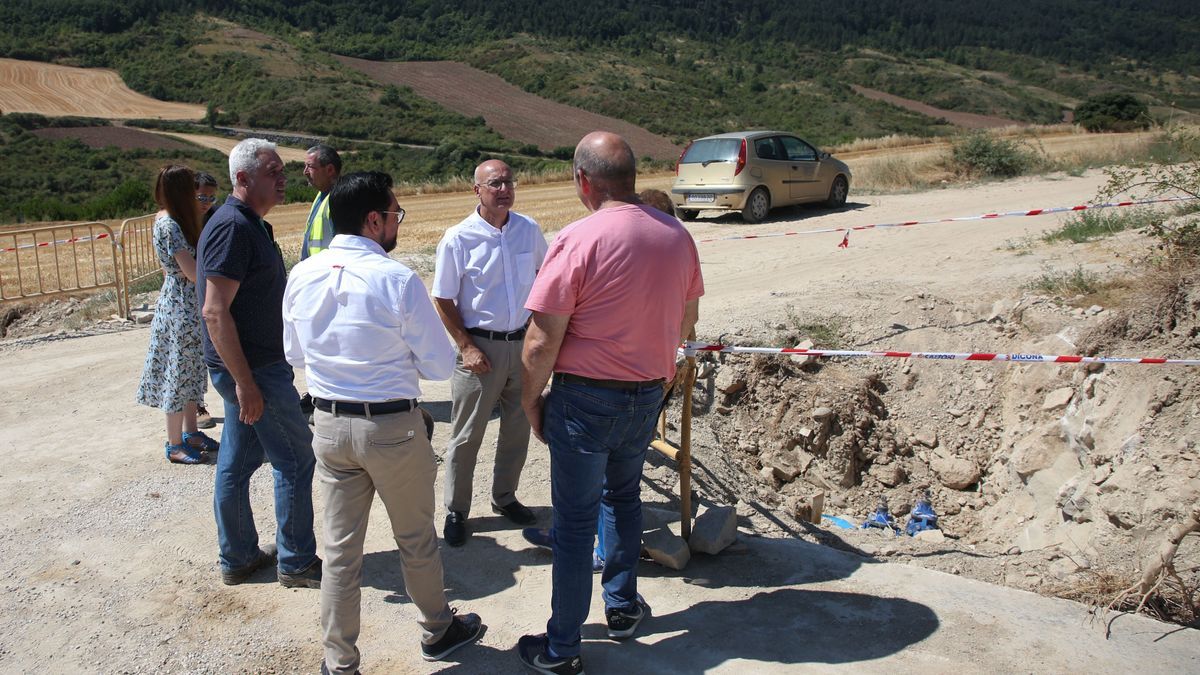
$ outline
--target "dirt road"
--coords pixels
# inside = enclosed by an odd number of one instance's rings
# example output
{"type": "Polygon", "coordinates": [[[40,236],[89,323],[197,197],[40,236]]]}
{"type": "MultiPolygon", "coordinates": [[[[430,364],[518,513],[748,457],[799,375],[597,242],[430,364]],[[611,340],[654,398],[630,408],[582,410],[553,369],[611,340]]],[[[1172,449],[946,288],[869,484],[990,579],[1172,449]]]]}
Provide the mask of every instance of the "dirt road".
{"type": "MultiPolygon", "coordinates": [[[[9,671],[98,672],[317,672],[320,659],[317,593],[283,589],[266,574],[241,587],[224,587],[217,578],[211,467],[178,467],[163,461],[161,415],[132,403],[149,332],[142,328],[111,334],[0,343],[0,453],[0,506],[5,514],[0,549],[0,665],[9,671]]],[[[583,647],[590,672],[771,672],[822,671],[933,672],[1062,671],[1127,672],[1150,665],[1163,672],[1197,671],[1200,647],[1194,632],[1128,616],[1115,621],[1111,640],[1083,606],[907,566],[884,564],[799,541],[758,537],[756,520],[747,520],[736,548],[716,557],[698,556],[682,574],[643,563],[640,589],[655,609],[635,642],[621,646],[600,638],[598,593],[583,647]]],[[[1058,219],[1046,216],[854,233],[847,249],[836,248],[841,236],[819,235],[701,244],[707,287],[699,333],[710,337],[781,318],[790,309],[822,315],[844,314],[882,330],[892,322],[890,308],[907,294],[930,293],[982,304],[1017,288],[1046,266],[1106,268],[1122,238],[1100,247],[1039,246],[1017,252],[1005,244],[1054,227],[1058,219]]],[[[443,549],[451,603],[482,615],[489,628],[480,646],[462,650],[450,664],[427,665],[418,658],[414,612],[405,595],[383,509],[377,507],[367,541],[361,648],[367,672],[521,673],[513,647],[520,634],[544,630],[550,589],[549,556],[532,548],[487,509],[488,436],[477,482],[473,539],[462,549],[443,549]]],[[[942,217],[1085,202],[1103,179],[1090,173],[1080,178],[1028,179],[919,194],[854,199],[845,211],[794,210],[752,227],[725,218],[691,224],[698,238],[942,217]]],[[[523,482],[521,498],[549,520],[548,460],[544,447],[534,443],[523,482]]],[[[438,422],[435,448],[448,441],[448,385],[429,382],[425,399],[438,422]]],[[[268,470],[253,480],[253,497],[260,533],[274,533],[268,470]]],[[[563,198],[548,217],[542,222],[557,229],[574,213],[563,198]]],[[[525,210],[542,214],[538,188],[521,188],[525,210]]],[[[448,212],[470,203],[460,195],[443,197],[448,212]]],[[[662,503],[666,497],[648,487],[645,499],[662,503]]]]}

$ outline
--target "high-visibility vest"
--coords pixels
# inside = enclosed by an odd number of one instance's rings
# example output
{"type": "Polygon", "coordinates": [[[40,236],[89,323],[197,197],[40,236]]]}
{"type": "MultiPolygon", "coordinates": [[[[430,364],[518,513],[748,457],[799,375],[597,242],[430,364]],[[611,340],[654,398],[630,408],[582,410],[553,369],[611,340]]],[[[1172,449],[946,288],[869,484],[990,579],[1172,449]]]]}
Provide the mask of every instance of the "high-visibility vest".
{"type": "Polygon", "coordinates": [[[307,226],[302,246],[300,259],[303,260],[325,250],[328,246],[334,235],[333,229],[329,214],[329,208],[328,193],[318,193],[310,209],[307,226]]]}

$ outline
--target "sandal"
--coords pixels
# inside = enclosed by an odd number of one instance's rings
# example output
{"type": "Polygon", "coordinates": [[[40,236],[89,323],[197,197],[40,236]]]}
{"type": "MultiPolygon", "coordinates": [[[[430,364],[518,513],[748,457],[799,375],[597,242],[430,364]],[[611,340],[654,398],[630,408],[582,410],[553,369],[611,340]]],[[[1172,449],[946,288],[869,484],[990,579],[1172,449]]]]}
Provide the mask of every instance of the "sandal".
{"type": "Polygon", "coordinates": [[[182,436],[184,443],[193,449],[215,453],[219,451],[220,446],[219,442],[213,439],[201,431],[195,432],[184,432],[182,436]],[[193,438],[199,441],[197,443],[192,443],[193,438]]]}
{"type": "Polygon", "coordinates": [[[193,465],[206,463],[206,458],[203,452],[198,452],[185,442],[177,445],[173,445],[168,442],[165,445],[165,455],[170,463],[193,465]],[[182,458],[177,457],[172,454],[177,452],[183,453],[182,458]]]}

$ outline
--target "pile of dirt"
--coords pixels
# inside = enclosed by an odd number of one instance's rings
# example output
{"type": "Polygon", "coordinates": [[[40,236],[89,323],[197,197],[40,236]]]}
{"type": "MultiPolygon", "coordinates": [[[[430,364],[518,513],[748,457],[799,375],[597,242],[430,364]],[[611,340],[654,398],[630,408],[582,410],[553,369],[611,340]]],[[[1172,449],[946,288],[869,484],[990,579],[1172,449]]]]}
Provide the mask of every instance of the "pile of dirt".
{"type": "MultiPolygon", "coordinates": [[[[4,339],[3,345],[48,339],[99,334],[132,327],[135,322],[118,316],[110,293],[73,295],[20,303],[7,303],[0,307],[0,339],[4,339]]],[[[157,292],[136,296],[133,300],[135,310],[145,310],[153,306],[157,292]]]]}
{"type": "MultiPolygon", "coordinates": [[[[744,514],[763,515],[780,529],[873,556],[894,556],[920,565],[1034,591],[1076,597],[1080,587],[1095,587],[1101,596],[1133,581],[1166,532],[1200,497],[1200,455],[1195,442],[1200,426],[1200,373],[1187,367],[1146,365],[975,363],[888,359],[818,360],[812,357],[721,355],[721,363],[701,364],[695,411],[700,499],[742,501],[744,514]],[[806,523],[814,496],[824,492],[824,512],[858,525],[884,500],[901,529],[912,506],[927,490],[940,517],[941,534],[914,539],[882,530],[838,529],[827,518],[820,527],[806,523]]],[[[1152,284],[1124,310],[1073,308],[1059,299],[1026,294],[984,307],[963,307],[941,297],[902,298],[951,344],[992,344],[1008,341],[1012,353],[1193,356],[1200,353],[1200,285],[1191,277],[1176,277],[1172,282],[1152,284]]],[[[1185,541],[1178,567],[1185,586],[1200,587],[1200,545],[1185,541]]],[[[804,340],[805,334],[783,330],[771,334],[738,336],[741,341],[790,346],[804,340]]],[[[864,343],[871,337],[847,331],[847,341],[864,343]]],[[[1185,611],[1172,619],[1196,621],[1185,611]]]]}

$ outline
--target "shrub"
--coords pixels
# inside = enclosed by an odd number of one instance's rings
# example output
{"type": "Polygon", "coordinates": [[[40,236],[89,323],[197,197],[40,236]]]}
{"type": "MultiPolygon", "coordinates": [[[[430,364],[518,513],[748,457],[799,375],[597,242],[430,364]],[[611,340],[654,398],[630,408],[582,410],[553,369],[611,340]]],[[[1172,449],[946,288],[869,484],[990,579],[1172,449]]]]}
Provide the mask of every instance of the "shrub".
{"type": "Polygon", "coordinates": [[[982,132],[975,132],[953,142],[951,159],[954,170],[969,177],[996,177],[1005,178],[1021,175],[1031,169],[1035,162],[1035,156],[1016,142],[1008,139],[997,138],[982,132]]]}
{"type": "Polygon", "coordinates": [[[1079,212],[1070,218],[1059,228],[1044,235],[1043,239],[1048,242],[1067,241],[1074,243],[1081,243],[1108,236],[1127,230],[1134,230],[1161,225],[1164,219],[1163,215],[1153,209],[1129,208],[1118,210],[1092,210],[1079,212]]]}
{"type": "Polygon", "coordinates": [[[1147,105],[1129,93],[1108,93],[1089,98],[1079,105],[1075,111],[1075,122],[1090,132],[1119,131],[1146,128],[1151,124],[1147,105]]]}

